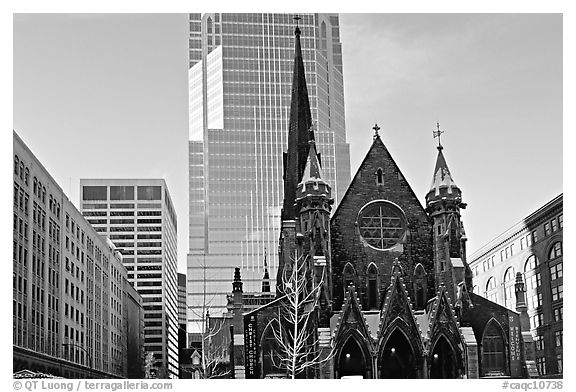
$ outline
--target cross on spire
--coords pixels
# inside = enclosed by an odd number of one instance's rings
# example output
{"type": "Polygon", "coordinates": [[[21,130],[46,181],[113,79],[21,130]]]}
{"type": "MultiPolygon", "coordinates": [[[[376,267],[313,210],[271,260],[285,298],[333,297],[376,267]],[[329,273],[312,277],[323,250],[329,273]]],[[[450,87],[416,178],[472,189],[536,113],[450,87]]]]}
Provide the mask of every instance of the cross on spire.
{"type": "Polygon", "coordinates": [[[434,138],[438,137],[438,149],[442,149],[443,147],[442,148],[440,137],[443,132],[444,134],[444,131],[440,129],[439,123],[438,121],[436,125],[437,127],[437,131],[433,131],[433,136],[434,138]]]}
{"type": "Polygon", "coordinates": [[[375,131],[374,138],[375,139],[379,137],[379,133],[378,132],[381,128],[375,123],[374,127],[371,128],[375,131]]]}
{"type": "Polygon", "coordinates": [[[302,34],[299,28],[299,20],[303,19],[302,18],[296,14],[293,18],[296,22],[295,34],[298,35],[302,34]]]}

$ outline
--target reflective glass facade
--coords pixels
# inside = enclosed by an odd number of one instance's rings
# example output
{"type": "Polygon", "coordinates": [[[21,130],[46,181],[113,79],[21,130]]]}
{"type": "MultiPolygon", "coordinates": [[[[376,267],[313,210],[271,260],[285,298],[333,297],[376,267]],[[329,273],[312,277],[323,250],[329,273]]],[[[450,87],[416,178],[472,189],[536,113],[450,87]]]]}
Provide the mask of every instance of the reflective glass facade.
{"type": "MultiPolygon", "coordinates": [[[[291,14],[247,14],[190,14],[190,61],[189,84],[190,122],[189,145],[189,192],[190,196],[188,278],[189,327],[194,331],[201,325],[201,315],[208,309],[212,315],[220,313],[226,306],[226,294],[230,292],[234,267],[241,266],[245,291],[258,291],[262,284],[264,255],[267,251],[271,276],[275,275],[278,263],[277,246],[280,224],[280,213],[283,197],[283,152],[286,151],[294,54],[294,20],[291,14]]],[[[318,151],[320,152],[325,178],[331,184],[337,203],[350,181],[349,147],[346,142],[345,129],[341,47],[338,14],[303,14],[299,22],[308,89],[318,151]]]]}

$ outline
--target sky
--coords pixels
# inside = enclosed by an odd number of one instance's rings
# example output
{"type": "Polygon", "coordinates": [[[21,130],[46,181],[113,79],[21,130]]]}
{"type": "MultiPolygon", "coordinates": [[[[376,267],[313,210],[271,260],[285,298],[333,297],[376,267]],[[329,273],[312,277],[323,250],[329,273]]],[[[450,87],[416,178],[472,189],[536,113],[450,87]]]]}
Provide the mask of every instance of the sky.
{"type": "MultiPolygon", "coordinates": [[[[469,254],[563,192],[563,54],[563,22],[561,14],[340,14],[347,134],[351,152],[351,167],[353,176],[372,142],[373,126],[378,122],[382,139],[422,203],[431,183],[437,151],[432,133],[440,122],[445,158],[468,206],[463,215],[469,254]]],[[[185,271],[188,236],[187,176],[188,102],[187,15],[181,14],[15,14],[13,24],[13,128],[53,176],[74,204],[78,205],[79,178],[165,178],[178,216],[178,247],[179,271],[185,271]]]]}

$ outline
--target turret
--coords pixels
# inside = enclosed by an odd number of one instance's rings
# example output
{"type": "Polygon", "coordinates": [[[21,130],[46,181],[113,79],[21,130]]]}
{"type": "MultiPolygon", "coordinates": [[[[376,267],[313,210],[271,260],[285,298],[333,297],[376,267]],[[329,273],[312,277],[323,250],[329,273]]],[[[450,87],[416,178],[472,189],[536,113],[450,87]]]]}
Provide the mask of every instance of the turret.
{"type": "Polygon", "coordinates": [[[447,165],[443,152],[443,147],[440,142],[440,136],[443,132],[437,123],[437,130],[433,135],[439,139],[438,148],[438,153],[431,186],[426,196],[426,209],[433,223],[435,277],[436,289],[443,283],[446,287],[448,295],[454,303],[457,296],[458,283],[465,282],[467,292],[472,292],[472,278],[471,271],[466,262],[466,237],[461,218],[460,210],[465,208],[466,204],[462,202],[462,194],[460,189],[456,184],[447,165]]]}

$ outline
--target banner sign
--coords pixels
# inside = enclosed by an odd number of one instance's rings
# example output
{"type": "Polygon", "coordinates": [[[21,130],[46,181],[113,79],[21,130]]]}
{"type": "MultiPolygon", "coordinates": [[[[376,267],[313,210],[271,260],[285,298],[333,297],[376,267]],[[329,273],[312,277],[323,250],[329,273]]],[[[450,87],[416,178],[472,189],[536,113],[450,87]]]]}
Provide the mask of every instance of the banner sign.
{"type": "Polygon", "coordinates": [[[258,354],[257,345],[257,321],[256,312],[248,315],[244,316],[244,336],[245,358],[245,377],[248,379],[255,378],[259,378],[258,354]]]}
{"type": "Polygon", "coordinates": [[[521,361],[522,357],[520,339],[521,341],[521,333],[518,316],[509,314],[509,342],[510,364],[510,371],[512,377],[517,377],[521,376],[522,372],[522,365],[521,361]]]}

